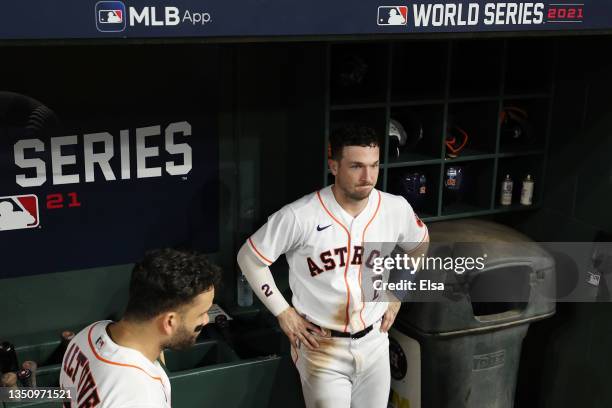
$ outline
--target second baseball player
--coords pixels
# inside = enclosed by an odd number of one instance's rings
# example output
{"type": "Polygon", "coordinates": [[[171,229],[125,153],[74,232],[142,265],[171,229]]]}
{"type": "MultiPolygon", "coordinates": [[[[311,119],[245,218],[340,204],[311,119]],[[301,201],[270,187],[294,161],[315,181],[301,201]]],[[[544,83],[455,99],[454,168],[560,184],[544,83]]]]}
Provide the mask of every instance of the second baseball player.
{"type": "Polygon", "coordinates": [[[388,242],[407,243],[406,250],[412,253],[427,251],[428,230],[404,198],[375,190],[379,172],[380,146],[375,130],[363,125],[348,125],[331,134],[329,167],[335,178],[334,184],[285,206],[269,217],[267,223],[252,235],[238,252],[238,263],[260,300],[278,319],[280,326],[291,342],[293,358],[300,375],[305,402],[308,407],[347,407],[381,408],[386,406],[390,387],[390,375],[387,332],[393,323],[400,307],[400,302],[371,302],[364,298],[361,276],[366,242],[388,242]],[[277,288],[269,268],[284,253],[289,265],[289,282],[293,295],[291,307],[277,288]]]}

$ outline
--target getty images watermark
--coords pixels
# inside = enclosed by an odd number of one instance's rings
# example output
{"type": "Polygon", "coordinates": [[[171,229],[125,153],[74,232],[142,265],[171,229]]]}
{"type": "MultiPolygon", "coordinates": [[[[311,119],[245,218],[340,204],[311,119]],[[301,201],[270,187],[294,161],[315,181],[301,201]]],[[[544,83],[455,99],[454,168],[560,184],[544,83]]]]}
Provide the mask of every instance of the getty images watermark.
{"type": "MultiPolygon", "coordinates": [[[[418,256],[395,252],[385,257],[379,255],[371,258],[371,263],[366,265],[377,278],[372,280],[372,288],[376,291],[441,291],[445,289],[444,283],[430,279],[420,279],[416,280],[412,277],[419,271],[440,271],[456,273],[460,275],[468,272],[484,270],[487,254],[477,257],[427,256],[423,253],[418,256]],[[392,281],[385,279],[385,273],[390,273],[397,270],[399,276],[407,276],[411,277],[392,281]]],[[[373,250],[374,255],[379,251],[373,250]]]]}
{"type": "Polygon", "coordinates": [[[449,243],[430,243],[429,248],[419,243],[367,243],[362,247],[361,284],[364,301],[374,302],[398,299],[407,302],[455,301],[462,299],[472,302],[532,302],[539,298],[548,301],[580,302],[611,301],[607,280],[612,278],[612,243],[526,242],[453,242],[449,243]]]}

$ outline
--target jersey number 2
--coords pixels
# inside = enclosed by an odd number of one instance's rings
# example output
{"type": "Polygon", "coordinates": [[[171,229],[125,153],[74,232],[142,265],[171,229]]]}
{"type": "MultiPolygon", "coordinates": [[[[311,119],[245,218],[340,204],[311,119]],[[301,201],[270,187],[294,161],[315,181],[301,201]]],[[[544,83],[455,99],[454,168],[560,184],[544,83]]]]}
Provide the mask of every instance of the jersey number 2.
{"type": "Polygon", "coordinates": [[[272,295],[273,293],[268,284],[263,284],[261,288],[263,291],[266,297],[268,297],[272,295]]]}

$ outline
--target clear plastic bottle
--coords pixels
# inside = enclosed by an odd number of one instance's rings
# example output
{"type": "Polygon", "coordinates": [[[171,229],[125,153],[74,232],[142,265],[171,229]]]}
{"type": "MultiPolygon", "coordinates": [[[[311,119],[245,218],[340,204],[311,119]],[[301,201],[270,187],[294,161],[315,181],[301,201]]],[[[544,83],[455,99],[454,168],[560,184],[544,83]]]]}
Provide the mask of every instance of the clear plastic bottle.
{"type": "Polygon", "coordinates": [[[249,283],[244,275],[240,273],[237,279],[237,300],[238,306],[243,307],[247,307],[253,305],[253,293],[249,283]]]}
{"type": "Polygon", "coordinates": [[[529,173],[524,180],[522,186],[520,204],[527,206],[532,205],[533,192],[534,188],[534,181],[529,173]]]}

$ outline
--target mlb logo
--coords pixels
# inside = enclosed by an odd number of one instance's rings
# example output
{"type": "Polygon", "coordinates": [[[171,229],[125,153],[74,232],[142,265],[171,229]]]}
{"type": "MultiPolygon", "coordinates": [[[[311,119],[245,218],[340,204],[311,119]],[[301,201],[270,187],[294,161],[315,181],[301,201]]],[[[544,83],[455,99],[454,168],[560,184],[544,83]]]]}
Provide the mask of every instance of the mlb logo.
{"type": "Polygon", "coordinates": [[[0,231],[34,228],[39,225],[39,212],[38,199],[36,195],[22,195],[20,196],[14,196],[0,197],[0,231]]]}
{"type": "Polygon", "coordinates": [[[96,341],[95,343],[99,351],[105,344],[105,343],[102,338],[101,335],[96,341]]]}
{"type": "Polygon", "coordinates": [[[378,8],[377,25],[382,26],[398,26],[407,25],[407,20],[408,6],[380,6],[378,8]]]}
{"type": "Polygon", "coordinates": [[[96,26],[99,31],[104,32],[120,32],[125,30],[126,24],[126,9],[124,3],[120,1],[101,1],[96,4],[95,8],[96,20],[96,26]]]}

